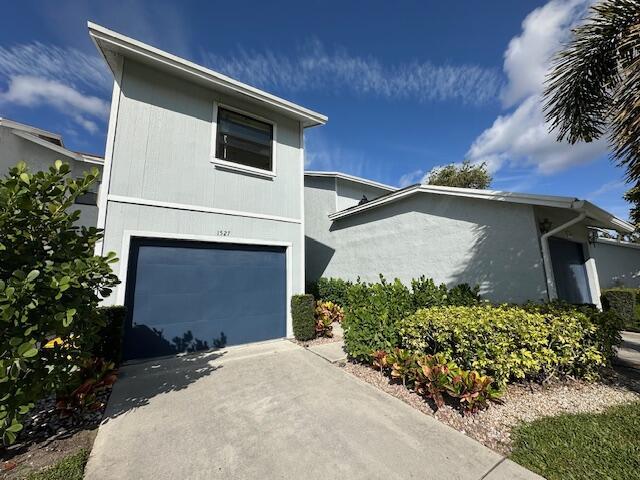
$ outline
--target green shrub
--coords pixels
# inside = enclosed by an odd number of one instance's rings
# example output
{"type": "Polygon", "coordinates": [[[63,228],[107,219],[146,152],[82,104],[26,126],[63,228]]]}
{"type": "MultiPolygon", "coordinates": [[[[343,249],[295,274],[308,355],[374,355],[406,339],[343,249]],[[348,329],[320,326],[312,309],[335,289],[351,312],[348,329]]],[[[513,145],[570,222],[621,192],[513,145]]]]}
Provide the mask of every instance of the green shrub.
{"type": "Polygon", "coordinates": [[[441,353],[464,369],[477,371],[483,375],[490,375],[501,387],[511,380],[524,379],[546,379],[554,376],[571,375],[587,378],[596,377],[598,368],[606,364],[609,352],[605,342],[615,344],[615,327],[610,324],[612,315],[596,318],[606,325],[600,326],[596,321],[577,309],[554,307],[540,307],[536,312],[536,307],[496,306],[485,305],[468,307],[437,307],[420,310],[399,322],[398,331],[404,347],[416,353],[425,354],[441,353]]]}
{"type": "Polygon", "coordinates": [[[90,356],[104,322],[97,309],[100,298],[109,295],[112,287],[118,283],[117,277],[111,272],[110,263],[117,261],[113,252],[105,257],[94,256],[95,243],[102,238],[102,233],[95,228],[78,228],[79,211],[73,209],[77,197],[86,193],[97,179],[97,169],[76,180],[66,178],[70,170],[67,164],[57,161],[47,172],[29,173],[24,162],[12,169],[0,183],[0,320],[0,434],[5,443],[13,443],[22,426],[21,419],[33,406],[36,401],[75,380],[74,373],[90,356]]]}
{"type": "Polygon", "coordinates": [[[636,312],[637,298],[637,293],[635,289],[625,288],[616,288],[602,291],[601,301],[604,310],[614,312],[620,318],[623,323],[625,328],[630,328],[635,329],[640,328],[640,323],[639,318],[636,312]]]}
{"type": "Polygon", "coordinates": [[[291,309],[293,332],[296,339],[302,341],[312,340],[316,336],[315,305],[314,297],[311,295],[293,295],[291,301],[291,309]]]}
{"type": "Polygon", "coordinates": [[[117,365],[122,361],[122,346],[124,330],[124,324],[126,316],[126,307],[122,306],[105,306],[98,309],[104,320],[104,325],[98,333],[98,341],[94,347],[92,352],[94,356],[102,358],[117,365]]]}
{"type": "Polygon", "coordinates": [[[450,290],[443,284],[436,286],[432,279],[428,279],[423,276],[411,281],[411,290],[396,279],[390,283],[380,274],[380,283],[367,283],[358,281],[347,289],[347,305],[343,325],[346,350],[351,357],[358,360],[366,360],[371,352],[378,350],[389,351],[400,345],[400,338],[397,329],[397,323],[403,318],[421,308],[443,305],[472,305],[480,302],[477,288],[472,288],[465,284],[454,287],[450,290]]]}
{"type": "Polygon", "coordinates": [[[321,277],[316,283],[314,287],[316,297],[322,301],[328,301],[344,307],[347,306],[348,298],[348,289],[352,286],[352,282],[346,281],[339,278],[329,278],[321,277]]]}

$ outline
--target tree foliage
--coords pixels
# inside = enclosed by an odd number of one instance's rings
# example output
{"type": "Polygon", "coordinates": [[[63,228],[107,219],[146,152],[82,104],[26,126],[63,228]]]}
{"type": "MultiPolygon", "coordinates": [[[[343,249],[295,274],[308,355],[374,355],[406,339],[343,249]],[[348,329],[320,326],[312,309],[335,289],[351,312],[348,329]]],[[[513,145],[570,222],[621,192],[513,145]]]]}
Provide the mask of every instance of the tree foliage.
{"type": "Polygon", "coordinates": [[[640,0],[604,0],[591,7],[589,17],[585,23],[574,29],[571,41],[556,57],[548,77],[545,93],[545,114],[552,130],[556,132],[559,141],[566,140],[572,143],[583,141],[590,142],[608,133],[614,157],[620,165],[626,167],[628,178],[632,180],[640,180],[640,0]]]}
{"type": "Polygon", "coordinates": [[[486,163],[476,164],[472,164],[468,161],[464,161],[461,165],[451,164],[431,172],[428,177],[427,183],[431,185],[435,185],[466,188],[485,189],[489,187],[492,181],[492,177],[488,172],[486,163]]]}
{"type": "Polygon", "coordinates": [[[22,427],[20,418],[27,413],[37,400],[76,381],[79,368],[86,363],[104,321],[97,308],[100,297],[107,296],[118,282],[109,265],[117,260],[113,253],[103,257],[93,255],[95,244],[103,235],[98,229],[75,226],[81,212],[73,209],[76,198],[86,193],[97,178],[97,169],[75,180],[68,178],[69,166],[57,160],[48,172],[30,173],[22,162],[0,181],[0,432],[5,443],[12,443],[22,427]]]}

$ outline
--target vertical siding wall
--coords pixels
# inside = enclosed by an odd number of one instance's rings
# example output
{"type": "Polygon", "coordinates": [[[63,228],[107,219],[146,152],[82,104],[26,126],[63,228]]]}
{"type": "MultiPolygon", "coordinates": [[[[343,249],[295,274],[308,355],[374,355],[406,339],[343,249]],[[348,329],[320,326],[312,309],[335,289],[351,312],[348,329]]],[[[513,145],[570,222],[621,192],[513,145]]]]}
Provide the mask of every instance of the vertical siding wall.
{"type": "MultiPolygon", "coordinates": [[[[102,165],[92,164],[78,161],[19,137],[13,134],[10,128],[0,126],[0,175],[4,175],[20,161],[25,161],[31,172],[46,171],[58,160],[68,163],[71,170],[68,178],[76,178],[95,167],[102,174],[102,165]]],[[[79,224],[83,226],[95,227],[97,222],[98,208],[94,205],[78,205],[73,208],[81,212],[79,224]]],[[[98,193],[99,185],[99,179],[92,190],[98,193]]]]}
{"type": "MultiPolygon", "coordinates": [[[[229,237],[242,239],[287,242],[292,244],[293,293],[304,289],[301,264],[303,254],[301,217],[302,162],[300,152],[300,126],[298,122],[231,97],[224,96],[129,60],[124,60],[107,206],[104,251],[112,250],[122,256],[123,237],[126,231],[144,231],[184,235],[215,236],[219,230],[229,231],[229,237]],[[277,123],[276,177],[267,178],[221,169],[210,162],[214,102],[223,103],[267,118],[277,123]],[[143,204],[150,201],[172,203],[177,209],[143,204]],[[277,217],[282,220],[251,218],[251,214],[277,217]],[[222,214],[201,209],[224,210],[230,214],[222,214]]],[[[117,293],[110,298],[111,303],[117,297],[117,293]]]]}
{"type": "Polygon", "coordinates": [[[623,286],[636,288],[640,288],[640,245],[627,245],[604,241],[600,241],[591,247],[592,254],[595,258],[601,288],[610,288],[618,286],[623,286]]]}

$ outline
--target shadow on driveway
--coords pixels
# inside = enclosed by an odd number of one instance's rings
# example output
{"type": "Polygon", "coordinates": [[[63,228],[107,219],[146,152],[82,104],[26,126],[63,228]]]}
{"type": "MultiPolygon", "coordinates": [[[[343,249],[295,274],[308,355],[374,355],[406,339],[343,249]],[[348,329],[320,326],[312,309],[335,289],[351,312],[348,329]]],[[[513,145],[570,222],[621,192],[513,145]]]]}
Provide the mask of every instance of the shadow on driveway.
{"type": "Polygon", "coordinates": [[[186,389],[190,385],[211,374],[223,366],[210,363],[224,356],[225,352],[210,351],[181,355],[131,363],[121,367],[118,380],[115,385],[103,419],[103,424],[129,411],[147,405],[156,396],[186,389]]]}

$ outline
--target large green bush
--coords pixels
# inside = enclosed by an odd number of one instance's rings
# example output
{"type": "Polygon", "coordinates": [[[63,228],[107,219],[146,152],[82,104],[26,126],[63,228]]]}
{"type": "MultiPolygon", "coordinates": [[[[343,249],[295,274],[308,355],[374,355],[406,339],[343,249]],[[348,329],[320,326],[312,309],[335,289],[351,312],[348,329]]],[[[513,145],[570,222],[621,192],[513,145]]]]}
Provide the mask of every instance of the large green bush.
{"type": "Polygon", "coordinates": [[[517,379],[545,379],[555,376],[571,375],[587,378],[596,377],[598,368],[607,363],[613,345],[618,341],[615,316],[603,314],[590,314],[570,307],[500,306],[479,305],[468,307],[437,307],[419,310],[400,321],[398,330],[402,345],[413,352],[425,354],[442,353],[465,369],[478,371],[494,378],[500,386],[517,379]]]}
{"type": "Polygon", "coordinates": [[[602,291],[601,300],[604,311],[612,311],[618,316],[623,323],[625,328],[636,329],[640,329],[640,322],[636,310],[638,299],[637,290],[629,288],[615,288],[602,291]]]}
{"type": "Polygon", "coordinates": [[[367,360],[372,351],[382,350],[389,351],[401,344],[397,326],[400,320],[418,309],[439,305],[470,305],[479,303],[478,291],[464,284],[448,290],[445,285],[436,286],[433,280],[422,277],[411,281],[411,290],[397,279],[392,282],[387,281],[380,274],[380,283],[356,282],[347,289],[347,306],[343,323],[345,347],[351,357],[360,360],[367,360]]]}
{"type": "Polygon", "coordinates": [[[81,228],[75,225],[79,217],[79,211],[73,211],[75,198],[86,193],[97,178],[97,169],[76,180],[67,178],[69,166],[57,160],[48,172],[29,173],[24,163],[17,165],[0,183],[0,352],[0,433],[5,443],[11,443],[22,428],[21,417],[29,411],[35,401],[67,385],[75,379],[74,373],[90,356],[104,322],[97,309],[101,296],[107,296],[118,281],[109,264],[116,261],[114,253],[104,258],[94,255],[94,246],[103,234],[95,228],[81,228]]]}
{"type": "Polygon", "coordinates": [[[348,290],[353,284],[351,282],[338,278],[329,278],[321,277],[316,283],[314,287],[316,297],[322,301],[328,301],[339,305],[345,307],[347,306],[348,298],[348,290]]]}
{"type": "Polygon", "coordinates": [[[291,301],[291,306],[292,324],[294,336],[297,340],[306,341],[315,338],[316,334],[315,307],[316,307],[314,297],[308,294],[306,295],[293,295],[291,301]]]}

